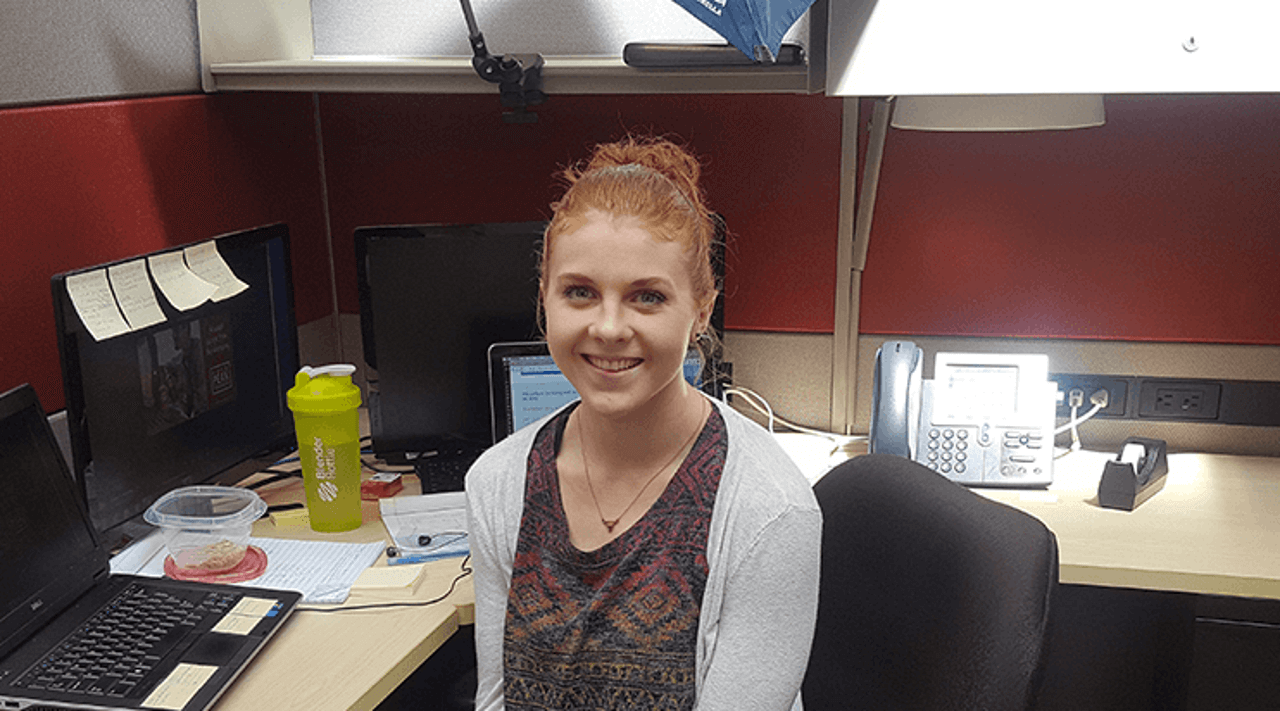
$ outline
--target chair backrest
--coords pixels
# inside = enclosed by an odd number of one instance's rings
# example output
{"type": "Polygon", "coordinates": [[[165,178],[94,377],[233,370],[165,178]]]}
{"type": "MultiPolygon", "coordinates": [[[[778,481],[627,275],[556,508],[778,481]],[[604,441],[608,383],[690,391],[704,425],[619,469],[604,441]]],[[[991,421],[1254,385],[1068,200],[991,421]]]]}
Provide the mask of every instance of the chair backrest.
{"type": "Polygon", "coordinates": [[[813,487],[824,518],[819,608],[813,646],[802,692],[806,711],[857,708],[884,710],[968,709],[990,711],[1029,709],[1041,680],[1051,601],[1058,582],[1057,540],[1036,518],[983,497],[905,458],[880,453],[854,458],[830,471],[813,487]]]}

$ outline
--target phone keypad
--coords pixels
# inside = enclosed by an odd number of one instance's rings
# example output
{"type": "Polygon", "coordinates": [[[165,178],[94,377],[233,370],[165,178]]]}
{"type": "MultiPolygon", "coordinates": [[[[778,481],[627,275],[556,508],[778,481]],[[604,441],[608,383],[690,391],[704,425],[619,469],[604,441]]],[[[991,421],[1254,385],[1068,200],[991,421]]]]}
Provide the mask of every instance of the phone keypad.
{"type": "Polygon", "coordinates": [[[962,474],[968,469],[968,442],[969,432],[962,428],[934,428],[929,429],[926,458],[928,466],[939,472],[962,474]]]}
{"type": "Polygon", "coordinates": [[[1005,479],[1015,482],[1020,479],[1041,476],[1044,471],[1045,441],[1042,432],[1034,429],[1003,429],[985,425],[981,427],[930,427],[922,438],[924,446],[923,463],[932,469],[945,475],[964,475],[969,472],[968,477],[976,476],[975,482],[1005,479]],[[987,452],[987,465],[983,465],[983,452],[987,452]]]}

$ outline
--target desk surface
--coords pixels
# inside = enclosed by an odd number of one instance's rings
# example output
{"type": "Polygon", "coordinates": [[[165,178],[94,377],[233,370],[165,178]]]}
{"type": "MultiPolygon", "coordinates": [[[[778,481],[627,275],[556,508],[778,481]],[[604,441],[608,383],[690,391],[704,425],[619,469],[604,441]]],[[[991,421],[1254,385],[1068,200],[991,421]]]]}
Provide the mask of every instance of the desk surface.
{"type": "MultiPolygon", "coordinates": [[[[976,492],[1040,518],[1057,536],[1060,556],[1060,581],[1067,583],[1261,598],[1280,599],[1280,458],[1181,453],[1169,455],[1169,471],[1164,486],[1132,512],[1101,508],[1096,498],[1105,461],[1116,453],[1081,450],[1054,460],[1054,482],[1048,489],[1034,490],[974,488],[976,492]]],[[[812,481],[850,455],[832,451],[830,441],[805,435],[783,434],[778,439],[812,481]]]]}
{"type": "Polygon", "coordinates": [[[1054,483],[1047,491],[979,490],[984,495],[1022,510],[1042,520],[1058,537],[1062,582],[1208,594],[1280,599],[1280,458],[1198,454],[1171,454],[1165,486],[1131,512],[1101,508],[1097,502],[1097,489],[1104,463],[1113,453],[1079,451],[1056,461],[1054,483]]]}
{"type": "MultiPolygon", "coordinates": [[[[1055,483],[1046,490],[974,489],[986,497],[1018,508],[1042,520],[1058,536],[1062,582],[1093,585],[1280,599],[1280,459],[1196,454],[1170,454],[1168,479],[1162,489],[1131,512],[1103,509],[1097,503],[1097,487],[1104,463],[1114,453],[1079,451],[1055,461],[1055,483]]],[[[470,578],[464,578],[445,601],[423,607],[330,613],[299,610],[216,705],[214,711],[372,709],[463,625],[474,622],[474,598],[470,578]]],[[[430,600],[443,595],[461,570],[459,559],[427,563],[416,591],[357,585],[344,607],[407,599],[430,600]]],[[[282,537],[323,537],[327,540],[368,541],[385,539],[375,502],[365,502],[362,528],[342,534],[313,534],[306,527],[276,528],[268,520],[256,523],[254,535],[282,537]]],[[[811,442],[783,439],[784,446],[814,478],[844,457],[829,454],[826,442],[813,437],[811,442]]],[[[300,485],[296,479],[260,490],[269,503],[302,500],[300,485]]],[[[416,493],[416,480],[407,476],[406,493],[416,493]]]]}
{"type": "MultiPolygon", "coordinates": [[[[416,588],[378,586],[369,572],[357,582],[349,599],[341,606],[302,605],[215,705],[213,711],[287,711],[372,710],[450,637],[460,626],[474,621],[474,599],[471,577],[461,579],[452,593],[434,605],[318,613],[314,608],[344,609],[377,602],[428,601],[444,596],[462,570],[462,559],[447,559],[413,566],[423,570],[416,588]]],[[[387,537],[378,515],[378,502],[362,502],[364,522],[359,529],[339,534],[316,534],[306,526],[277,527],[267,519],[255,523],[254,536],[285,538],[321,538],[334,541],[360,542],[381,541],[387,537]]],[[[300,480],[295,479],[258,490],[270,504],[303,500],[300,480]]],[[[406,477],[405,494],[418,494],[416,478],[406,477]]],[[[387,567],[384,558],[373,567],[387,567]]]]}

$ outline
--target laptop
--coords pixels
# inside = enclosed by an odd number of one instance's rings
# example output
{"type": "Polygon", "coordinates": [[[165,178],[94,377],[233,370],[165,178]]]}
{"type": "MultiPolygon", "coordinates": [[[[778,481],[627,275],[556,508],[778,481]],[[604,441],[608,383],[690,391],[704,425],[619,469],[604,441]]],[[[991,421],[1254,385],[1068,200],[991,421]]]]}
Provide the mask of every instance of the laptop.
{"type": "Polygon", "coordinates": [[[91,524],[33,388],[24,384],[0,396],[0,709],[158,709],[201,711],[211,706],[245,666],[286,621],[301,598],[301,593],[110,574],[108,557],[91,524]]]}
{"type": "MultiPolygon", "coordinates": [[[[491,417],[494,443],[578,398],[577,392],[555,363],[545,341],[531,342],[505,342],[492,344],[488,350],[491,417]]],[[[687,381],[714,396],[719,396],[712,388],[713,384],[702,377],[705,372],[717,372],[715,368],[704,368],[702,360],[696,351],[690,351],[684,363],[683,370],[687,381]]]]}

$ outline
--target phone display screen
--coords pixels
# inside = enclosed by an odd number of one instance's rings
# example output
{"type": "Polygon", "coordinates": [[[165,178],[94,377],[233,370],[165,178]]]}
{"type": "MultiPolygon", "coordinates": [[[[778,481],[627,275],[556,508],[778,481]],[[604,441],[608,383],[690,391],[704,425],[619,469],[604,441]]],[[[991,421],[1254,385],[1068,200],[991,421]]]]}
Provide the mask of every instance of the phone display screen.
{"type": "Polygon", "coordinates": [[[943,384],[945,411],[957,416],[983,417],[1017,412],[1019,368],[1014,365],[976,364],[954,365],[948,369],[943,384]]]}

